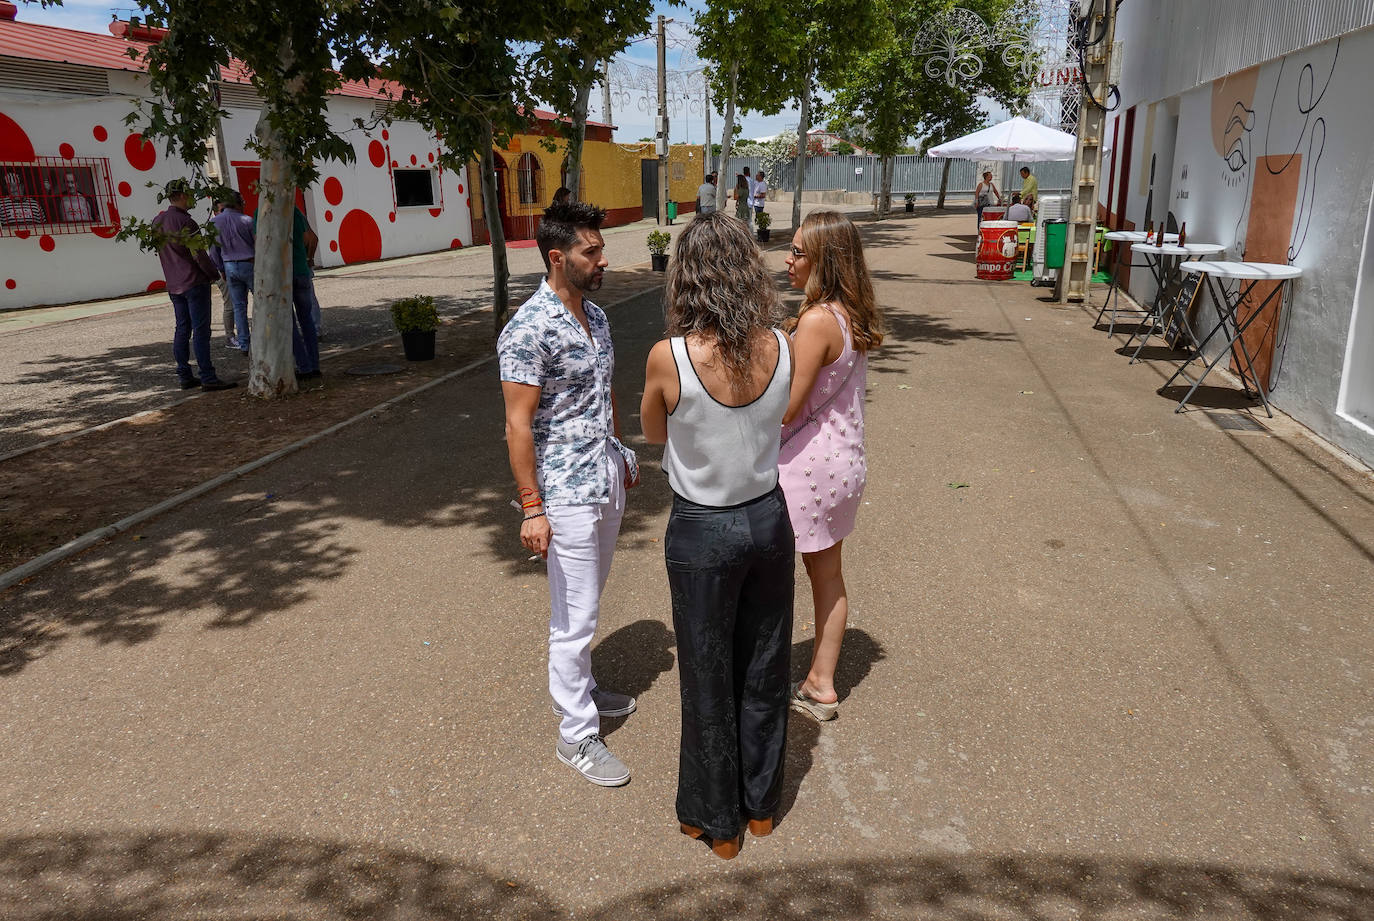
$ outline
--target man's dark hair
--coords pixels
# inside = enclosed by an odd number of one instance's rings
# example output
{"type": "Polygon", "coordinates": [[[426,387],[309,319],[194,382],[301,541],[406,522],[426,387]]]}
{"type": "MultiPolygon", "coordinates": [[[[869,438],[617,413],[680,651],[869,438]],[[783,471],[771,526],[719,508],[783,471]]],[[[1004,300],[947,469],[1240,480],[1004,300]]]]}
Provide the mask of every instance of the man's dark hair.
{"type": "Polygon", "coordinates": [[[743,170],[743,175],[747,176],[750,175],[750,167],[744,165],[743,170]]]}
{"type": "Polygon", "coordinates": [[[1022,166],[1019,171],[1022,173],[1028,173],[1030,172],[1029,167],[1025,166],[1022,166]]]}
{"type": "Polygon", "coordinates": [[[169,200],[174,196],[184,194],[188,195],[191,194],[192,188],[190,182],[184,178],[174,178],[165,185],[164,192],[164,198],[169,200]]]}
{"type": "Polygon", "coordinates": [[[547,271],[550,267],[549,252],[555,249],[565,251],[577,242],[579,231],[584,229],[599,230],[606,215],[605,210],[587,202],[564,202],[556,203],[545,209],[536,233],[536,240],[547,271]]]}
{"type": "Polygon", "coordinates": [[[1013,193],[1012,200],[1012,204],[1016,204],[1021,203],[1022,199],[1021,194],[1017,192],[1013,193]]]}
{"type": "Polygon", "coordinates": [[[244,200],[240,192],[231,189],[223,192],[219,198],[219,203],[225,207],[231,207],[240,210],[244,207],[244,200]]]}

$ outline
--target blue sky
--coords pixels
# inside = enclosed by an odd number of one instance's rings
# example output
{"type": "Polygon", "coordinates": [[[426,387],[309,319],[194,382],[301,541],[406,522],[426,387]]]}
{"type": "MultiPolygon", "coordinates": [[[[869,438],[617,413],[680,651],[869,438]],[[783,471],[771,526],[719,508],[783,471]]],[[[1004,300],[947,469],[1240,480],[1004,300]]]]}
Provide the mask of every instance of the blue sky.
{"type": "MultiPolygon", "coordinates": [[[[35,4],[27,4],[20,1],[18,17],[21,21],[51,25],[71,29],[108,34],[108,24],[115,13],[122,20],[142,12],[135,6],[112,6],[105,0],[65,0],[63,6],[44,9],[35,4]]],[[[657,102],[648,100],[648,111],[641,111],[638,97],[632,97],[628,105],[623,105],[613,112],[617,126],[616,139],[622,143],[653,135],[653,113],[657,102]]],[[[742,137],[749,138],[772,135],[797,126],[798,116],[795,111],[785,111],[775,116],[746,115],[742,119],[742,137]]],[[[686,5],[674,7],[662,2],[654,3],[654,15],[661,13],[675,20],[667,26],[668,34],[680,41],[687,39],[694,7],[700,7],[700,0],[694,0],[686,5]]],[[[702,143],[705,125],[702,115],[694,115],[670,120],[672,142],[702,143]]],[[[651,68],[656,66],[656,44],[651,37],[632,44],[623,57],[629,61],[651,68]]],[[[674,41],[668,48],[667,65],[669,70],[691,70],[701,65],[690,51],[677,46],[674,41]]],[[[714,112],[711,117],[711,131],[714,141],[718,142],[723,125],[723,116],[714,112]]],[[[592,91],[591,118],[600,117],[601,97],[599,88],[592,91]]]]}

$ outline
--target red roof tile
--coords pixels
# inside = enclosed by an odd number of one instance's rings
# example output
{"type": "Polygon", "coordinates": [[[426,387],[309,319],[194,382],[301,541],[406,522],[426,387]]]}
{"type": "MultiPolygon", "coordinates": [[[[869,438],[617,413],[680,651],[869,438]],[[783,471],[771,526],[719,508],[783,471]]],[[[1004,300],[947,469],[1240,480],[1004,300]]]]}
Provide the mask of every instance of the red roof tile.
{"type": "MultiPolygon", "coordinates": [[[[0,20],[0,57],[56,62],[130,72],[142,72],[146,70],[141,61],[130,57],[130,49],[141,53],[147,43],[115,36],[92,33],[39,24],[0,20]]],[[[348,97],[382,99],[400,96],[400,84],[378,78],[367,83],[347,81],[334,94],[348,97]]],[[[222,78],[226,83],[249,84],[249,72],[242,62],[235,59],[222,72],[222,78]]],[[[537,119],[547,121],[568,120],[552,112],[535,109],[537,119]]],[[[602,123],[589,121],[588,125],[611,127],[602,123]]],[[[111,28],[127,25],[116,22],[111,28]]],[[[120,28],[119,32],[127,32],[128,28],[120,28]]]]}

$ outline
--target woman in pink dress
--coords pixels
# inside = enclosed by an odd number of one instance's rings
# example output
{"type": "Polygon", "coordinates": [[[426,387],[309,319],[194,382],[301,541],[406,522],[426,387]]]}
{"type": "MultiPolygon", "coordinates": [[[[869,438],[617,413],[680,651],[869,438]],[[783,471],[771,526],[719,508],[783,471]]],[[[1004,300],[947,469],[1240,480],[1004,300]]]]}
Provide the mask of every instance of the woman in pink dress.
{"type": "Polygon", "coordinates": [[[815,611],[815,642],[809,673],[792,691],[791,708],[820,720],[833,719],[839,710],[834,678],[848,615],[848,603],[841,563],[842,540],[853,530],[867,475],[863,439],[863,412],[868,351],[882,343],[882,317],[877,307],[857,228],[845,217],[829,210],[810,214],[796,231],[787,261],[790,284],[805,293],[793,332],[795,365],[779,460],[780,476],[796,538],[811,585],[815,611]]]}

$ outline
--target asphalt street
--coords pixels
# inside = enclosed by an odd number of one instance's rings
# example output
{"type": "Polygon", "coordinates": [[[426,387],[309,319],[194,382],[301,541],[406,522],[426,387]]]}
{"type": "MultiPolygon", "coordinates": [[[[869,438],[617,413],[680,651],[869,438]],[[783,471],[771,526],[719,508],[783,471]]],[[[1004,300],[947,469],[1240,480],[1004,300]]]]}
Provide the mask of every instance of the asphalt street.
{"type": "MultiPolygon", "coordinates": [[[[545,690],[546,593],[541,566],[518,547],[495,367],[489,364],[199,499],[0,595],[0,631],[47,625],[0,673],[0,918],[22,921],[57,918],[1016,919],[1084,918],[1363,919],[1374,917],[1374,636],[1374,481],[1285,418],[1232,429],[1237,398],[1220,377],[1185,415],[1155,390],[1173,368],[1162,354],[1132,366],[1086,305],[1061,309],[1024,284],[975,281],[969,214],[901,216],[863,230],[890,337],[872,357],[867,408],[869,492],[844,556],[853,614],[842,657],[840,718],[824,725],[793,716],[779,828],[728,863],[678,833],[673,811],[678,739],[677,674],[661,542],[670,499],[655,449],[641,443],[646,483],[631,494],[592,660],[600,684],[638,696],[639,712],[604,725],[610,747],[634,772],[626,788],[596,789],[553,758],[556,724],[545,690]]],[[[613,307],[619,406],[637,408],[647,350],[662,330],[662,295],[654,290],[613,307]]],[[[422,276],[467,298],[467,276],[440,259],[330,282],[329,310],[365,310],[422,276]]],[[[794,628],[794,672],[810,658],[811,601],[800,594],[794,628]]],[[[152,311],[96,321],[84,348],[93,354],[119,324],[157,326],[152,311]]],[[[610,238],[627,263],[642,242],[629,234],[610,238]]],[[[782,250],[767,255],[783,285],[782,250]]]]}

